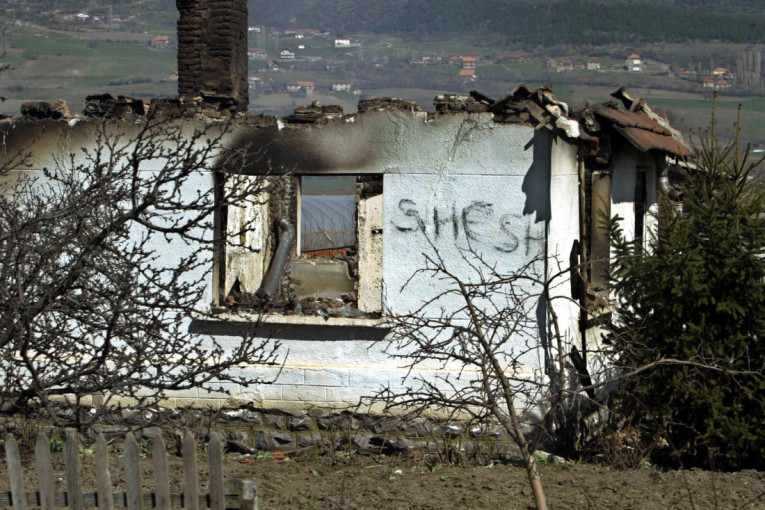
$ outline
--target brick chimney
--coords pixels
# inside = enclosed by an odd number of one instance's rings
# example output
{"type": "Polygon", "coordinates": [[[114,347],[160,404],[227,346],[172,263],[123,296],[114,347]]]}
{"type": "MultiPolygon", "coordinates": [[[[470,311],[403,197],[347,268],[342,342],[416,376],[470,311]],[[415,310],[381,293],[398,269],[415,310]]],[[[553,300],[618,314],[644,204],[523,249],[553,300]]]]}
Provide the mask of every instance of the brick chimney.
{"type": "Polygon", "coordinates": [[[228,109],[235,112],[245,112],[248,106],[248,65],[247,56],[248,36],[247,27],[248,17],[247,0],[175,0],[180,16],[177,27],[178,35],[178,92],[180,96],[191,97],[201,96],[205,102],[215,104],[221,109],[228,109]]]}

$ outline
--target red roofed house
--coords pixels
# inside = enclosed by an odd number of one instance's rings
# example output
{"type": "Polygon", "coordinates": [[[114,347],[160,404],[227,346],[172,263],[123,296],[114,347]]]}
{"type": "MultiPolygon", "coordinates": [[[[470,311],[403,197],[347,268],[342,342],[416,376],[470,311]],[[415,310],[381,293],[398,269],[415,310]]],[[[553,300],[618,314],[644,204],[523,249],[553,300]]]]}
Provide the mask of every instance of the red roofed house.
{"type": "Polygon", "coordinates": [[[164,49],[168,49],[169,45],[169,36],[155,35],[150,42],[150,46],[155,49],[163,50],[164,49]]]}
{"type": "Polygon", "coordinates": [[[307,94],[312,94],[315,89],[315,83],[311,81],[298,81],[296,82],[289,82],[286,87],[288,92],[293,93],[303,92],[307,94]]]}
{"type": "Polygon", "coordinates": [[[475,69],[476,63],[476,57],[468,56],[466,56],[461,58],[462,65],[463,69],[475,69]]]}
{"type": "Polygon", "coordinates": [[[715,84],[715,88],[718,89],[726,89],[731,87],[730,83],[723,79],[719,79],[715,84]]]}

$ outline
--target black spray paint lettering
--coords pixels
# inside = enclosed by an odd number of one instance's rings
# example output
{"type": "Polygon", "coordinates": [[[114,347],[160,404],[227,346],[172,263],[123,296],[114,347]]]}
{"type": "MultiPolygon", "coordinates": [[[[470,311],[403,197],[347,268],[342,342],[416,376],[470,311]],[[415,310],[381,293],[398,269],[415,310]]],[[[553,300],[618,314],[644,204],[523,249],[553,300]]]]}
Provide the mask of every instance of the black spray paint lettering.
{"type": "Polygon", "coordinates": [[[414,201],[407,199],[402,199],[398,205],[399,210],[404,214],[404,216],[413,220],[412,222],[407,221],[408,225],[403,225],[395,224],[395,227],[402,232],[409,232],[417,230],[421,230],[424,231],[425,225],[421,218],[416,208],[416,204],[414,201]]]}
{"type": "MultiPolygon", "coordinates": [[[[456,205],[452,204],[451,210],[445,213],[437,207],[434,207],[432,216],[434,241],[439,240],[450,227],[455,241],[462,231],[469,243],[481,244],[490,246],[496,250],[505,253],[511,253],[517,250],[521,239],[513,232],[519,228],[518,220],[523,217],[519,215],[505,214],[497,218],[493,204],[481,201],[473,201],[458,213],[456,205]]],[[[418,208],[416,202],[410,199],[401,199],[398,205],[398,210],[404,216],[392,223],[398,231],[407,233],[417,231],[426,232],[426,224],[418,208]]],[[[540,239],[531,236],[532,230],[531,225],[527,223],[525,231],[526,253],[530,251],[531,243],[540,239]]]]}

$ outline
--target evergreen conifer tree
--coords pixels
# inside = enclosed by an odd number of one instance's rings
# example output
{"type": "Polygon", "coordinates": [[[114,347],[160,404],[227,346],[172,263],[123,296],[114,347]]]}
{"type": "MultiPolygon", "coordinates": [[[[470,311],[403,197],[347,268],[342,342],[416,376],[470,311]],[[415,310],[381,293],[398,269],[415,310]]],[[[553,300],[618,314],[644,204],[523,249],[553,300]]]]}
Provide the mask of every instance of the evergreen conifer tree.
{"type": "Polygon", "coordinates": [[[698,140],[695,157],[689,160],[684,173],[683,198],[679,204],[663,197],[659,208],[658,227],[645,247],[624,237],[617,218],[611,221],[611,237],[616,249],[610,270],[611,286],[618,304],[610,336],[622,366],[640,372],[624,386],[630,396],[638,400],[635,409],[661,426],[671,446],[680,453],[684,463],[728,469],[765,467],[765,187],[755,174],[763,160],[752,161],[749,149],[740,150],[737,133],[728,143],[717,142],[713,128],[698,140]]]}

